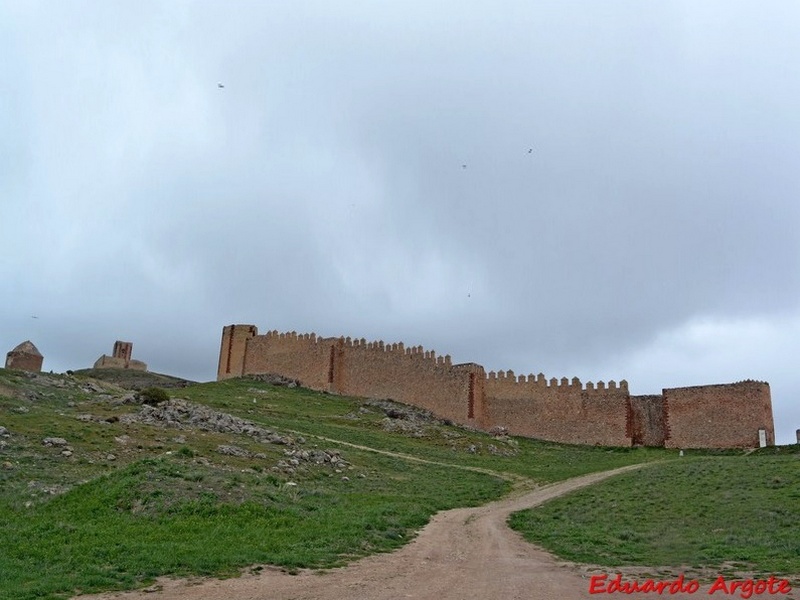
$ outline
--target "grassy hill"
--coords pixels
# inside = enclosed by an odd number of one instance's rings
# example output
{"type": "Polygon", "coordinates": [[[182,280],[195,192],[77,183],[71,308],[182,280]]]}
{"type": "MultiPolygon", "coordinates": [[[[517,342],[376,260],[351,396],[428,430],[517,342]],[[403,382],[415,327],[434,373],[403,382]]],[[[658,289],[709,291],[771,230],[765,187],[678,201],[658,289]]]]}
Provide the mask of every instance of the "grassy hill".
{"type": "Polygon", "coordinates": [[[197,383],[180,378],[148,371],[141,371],[130,369],[97,369],[89,368],[72,372],[73,376],[83,379],[93,379],[111,383],[123,388],[131,390],[141,390],[149,387],[174,388],[182,388],[197,383]]]}
{"type": "MultiPolygon", "coordinates": [[[[76,593],[143,586],[160,574],[232,575],[249,565],[270,563],[289,569],[335,566],[373,552],[389,551],[406,542],[439,510],[480,504],[503,495],[515,486],[544,483],[628,464],[678,458],[676,452],[659,449],[602,448],[562,445],[502,436],[496,437],[447,424],[420,410],[385,401],[338,397],[250,378],[169,388],[170,402],[155,406],[145,405],[130,388],[169,383],[130,377],[129,371],[77,372],[71,375],[28,374],[0,369],[0,525],[4,534],[0,550],[0,599],[64,598],[76,593]]],[[[785,460],[767,468],[783,481],[795,482],[789,473],[798,465],[785,460]]],[[[716,476],[714,492],[725,507],[725,479],[716,476]]],[[[646,473],[691,464],[686,459],[647,468],[646,473]]],[[[740,461],[762,461],[761,453],[745,456],[725,457],[747,469],[740,461]]],[[[763,568],[787,568],[772,554],[763,568]]],[[[797,501],[793,508],[780,505],[790,521],[797,516],[797,501]]],[[[702,487],[704,474],[698,470],[691,481],[702,487]]],[[[625,493],[633,497],[641,492],[633,485],[625,493]]],[[[760,503],[774,501],[769,495],[757,498],[760,503]]]]}

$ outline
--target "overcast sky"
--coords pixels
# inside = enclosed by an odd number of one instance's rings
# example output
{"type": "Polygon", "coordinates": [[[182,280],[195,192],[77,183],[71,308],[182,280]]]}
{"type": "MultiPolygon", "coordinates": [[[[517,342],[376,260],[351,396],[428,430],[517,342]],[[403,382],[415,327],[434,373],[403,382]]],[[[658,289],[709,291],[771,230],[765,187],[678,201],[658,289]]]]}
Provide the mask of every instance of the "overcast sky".
{"type": "Polygon", "coordinates": [[[118,339],[134,342],[133,355],[155,371],[206,381],[215,378],[221,331],[225,324],[403,342],[499,370],[592,380],[627,379],[633,394],[659,393],[662,388],[756,379],[770,381],[778,443],[793,443],[800,424],[800,77],[800,4],[794,1],[667,1],[474,2],[470,1],[46,2],[0,0],[0,343],[3,352],[30,338],[44,354],[46,371],[88,367],[118,339]]]}

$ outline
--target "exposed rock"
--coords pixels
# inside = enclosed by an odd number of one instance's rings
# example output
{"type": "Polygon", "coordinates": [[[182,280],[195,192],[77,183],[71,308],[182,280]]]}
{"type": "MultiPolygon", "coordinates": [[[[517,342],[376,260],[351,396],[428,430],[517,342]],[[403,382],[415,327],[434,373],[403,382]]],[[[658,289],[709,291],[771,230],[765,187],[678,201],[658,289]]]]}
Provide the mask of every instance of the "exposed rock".
{"type": "Polygon", "coordinates": [[[68,441],[63,438],[55,437],[48,437],[43,439],[43,445],[50,447],[63,447],[68,445],[68,441]]]}
{"type": "Polygon", "coordinates": [[[267,383],[278,386],[286,386],[292,388],[299,386],[301,381],[276,374],[269,373],[267,374],[261,374],[249,375],[248,378],[253,380],[267,383]]]}
{"type": "MultiPolygon", "coordinates": [[[[285,446],[284,453],[288,458],[279,462],[273,469],[287,473],[293,473],[303,462],[321,465],[327,464],[342,468],[348,465],[338,450],[304,450],[298,446],[306,441],[301,437],[294,438],[260,426],[252,422],[182,399],[172,399],[157,406],[143,405],[138,413],[120,416],[120,422],[125,423],[138,422],[152,425],[182,429],[194,428],[207,431],[248,436],[261,443],[285,446]]],[[[216,452],[227,455],[262,459],[268,458],[264,453],[254,453],[234,445],[219,445],[216,452]]]]}
{"type": "Polygon", "coordinates": [[[0,437],[10,437],[11,434],[10,433],[7,429],[6,427],[0,426],[0,437]]]}
{"type": "Polygon", "coordinates": [[[400,432],[408,434],[414,437],[424,437],[426,434],[425,428],[423,424],[419,422],[405,420],[405,416],[401,417],[387,417],[382,420],[384,430],[390,432],[400,432]]]}
{"type": "Polygon", "coordinates": [[[216,452],[224,455],[244,457],[250,457],[252,453],[247,450],[236,446],[230,445],[220,445],[216,447],[216,452]]]}
{"type": "Polygon", "coordinates": [[[102,387],[92,382],[86,382],[80,387],[83,391],[91,393],[101,393],[105,391],[102,387]]]}
{"type": "Polygon", "coordinates": [[[122,404],[143,404],[137,392],[128,392],[121,397],[120,400],[122,404]]]}

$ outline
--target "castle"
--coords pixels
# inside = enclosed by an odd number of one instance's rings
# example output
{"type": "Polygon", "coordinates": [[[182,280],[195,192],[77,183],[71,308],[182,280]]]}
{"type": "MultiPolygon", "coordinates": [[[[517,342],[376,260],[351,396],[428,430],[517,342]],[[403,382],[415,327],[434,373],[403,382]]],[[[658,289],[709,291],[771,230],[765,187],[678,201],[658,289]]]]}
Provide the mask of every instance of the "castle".
{"type": "Polygon", "coordinates": [[[750,448],[774,444],[774,428],[769,383],[749,380],[728,384],[663,389],[660,395],[631,396],[625,380],[582,384],[578,378],[546,379],[544,375],[516,375],[511,371],[487,372],[477,363],[452,364],[450,356],[439,356],[422,348],[347,338],[321,338],[313,334],[279,333],[275,330],[259,336],[256,326],[236,324],[223,327],[217,380],[270,372],[297,379],[307,388],[345,395],[390,399],[424,408],[445,419],[487,431],[502,426],[512,434],[556,442],[611,446],[654,446],[672,448],[750,448]]]}
{"type": "Polygon", "coordinates": [[[104,354],[94,363],[93,368],[98,369],[106,368],[121,369],[128,369],[142,371],[147,371],[147,364],[138,360],[132,359],[132,343],[118,340],[114,343],[112,356],[108,356],[104,354]]]}

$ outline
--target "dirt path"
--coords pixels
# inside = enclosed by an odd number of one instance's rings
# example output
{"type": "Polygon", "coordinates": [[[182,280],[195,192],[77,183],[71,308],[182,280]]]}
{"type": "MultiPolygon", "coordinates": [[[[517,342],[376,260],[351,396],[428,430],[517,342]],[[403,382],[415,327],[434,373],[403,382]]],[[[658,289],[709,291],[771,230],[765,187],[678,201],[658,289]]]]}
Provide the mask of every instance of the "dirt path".
{"type": "MultiPolygon", "coordinates": [[[[235,579],[219,580],[160,580],[148,593],[143,591],[80,597],[82,600],[132,599],[167,600],[397,600],[401,599],[460,600],[571,600],[603,597],[589,594],[589,576],[573,567],[559,563],[552,556],[528,543],[506,526],[506,519],[512,512],[537,505],[571,491],[638,467],[634,465],[610,471],[592,474],[553,484],[476,508],[454,509],[437,514],[413,542],[395,552],[367,557],[342,568],[322,572],[308,571],[293,576],[271,568],[235,579]]],[[[656,594],[623,594],[627,599],[664,598],[656,594]]],[[[695,598],[699,595],[668,594],[673,600],[695,598]]]]}

